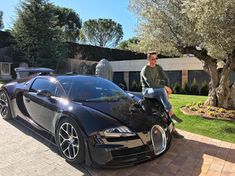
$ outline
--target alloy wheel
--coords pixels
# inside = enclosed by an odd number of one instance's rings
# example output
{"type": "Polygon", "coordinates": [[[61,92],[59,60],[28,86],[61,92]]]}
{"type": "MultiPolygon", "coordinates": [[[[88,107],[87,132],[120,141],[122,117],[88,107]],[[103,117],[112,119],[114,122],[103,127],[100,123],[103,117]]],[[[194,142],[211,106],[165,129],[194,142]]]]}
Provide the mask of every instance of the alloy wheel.
{"type": "Polygon", "coordinates": [[[9,106],[7,96],[2,90],[0,93],[0,114],[1,114],[3,118],[7,118],[7,117],[9,113],[9,106]]]}
{"type": "Polygon", "coordinates": [[[75,159],[78,154],[79,150],[79,139],[78,134],[76,130],[73,125],[67,122],[66,122],[62,124],[59,129],[59,146],[61,149],[66,158],[71,159],[69,160],[75,159]]]}

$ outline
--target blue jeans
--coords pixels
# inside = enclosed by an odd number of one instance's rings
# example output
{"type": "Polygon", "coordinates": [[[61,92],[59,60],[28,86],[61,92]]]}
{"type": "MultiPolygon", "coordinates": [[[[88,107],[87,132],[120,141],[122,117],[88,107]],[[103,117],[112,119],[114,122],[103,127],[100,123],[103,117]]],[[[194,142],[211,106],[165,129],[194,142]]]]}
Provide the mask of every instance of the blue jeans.
{"type": "Polygon", "coordinates": [[[172,106],[168,100],[167,95],[167,94],[164,88],[148,88],[144,89],[142,93],[143,93],[144,97],[149,98],[155,98],[162,103],[167,112],[171,111],[172,110],[172,106]]]}

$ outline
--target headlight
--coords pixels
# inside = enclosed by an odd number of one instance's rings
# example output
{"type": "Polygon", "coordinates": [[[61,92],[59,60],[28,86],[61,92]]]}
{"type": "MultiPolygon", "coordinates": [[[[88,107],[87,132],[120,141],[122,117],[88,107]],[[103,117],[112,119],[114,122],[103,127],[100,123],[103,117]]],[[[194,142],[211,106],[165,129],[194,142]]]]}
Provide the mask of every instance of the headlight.
{"type": "Polygon", "coordinates": [[[129,128],[125,126],[121,126],[119,127],[118,127],[107,129],[104,131],[104,136],[108,138],[109,137],[125,137],[136,136],[136,134],[129,129],[129,128]]]}

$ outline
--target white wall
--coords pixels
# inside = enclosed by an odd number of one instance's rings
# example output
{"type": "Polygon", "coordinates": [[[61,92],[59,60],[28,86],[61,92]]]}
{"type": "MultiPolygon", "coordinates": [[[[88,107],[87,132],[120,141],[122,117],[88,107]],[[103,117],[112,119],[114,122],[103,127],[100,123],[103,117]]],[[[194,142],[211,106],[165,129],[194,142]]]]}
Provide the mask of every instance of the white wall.
{"type": "MultiPolygon", "coordinates": [[[[198,59],[194,57],[185,57],[181,58],[174,58],[158,59],[158,64],[162,66],[165,71],[167,70],[171,71],[182,70],[203,70],[203,66],[202,62],[198,59]]],[[[136,71],[140,71],[143,66],[146,65],[147,61],[148,60],[145,59],[141,60],[134,60],[116,61],[112,61],[110,62],[113,68],[113,72],[123,72],[136,71]]]]}

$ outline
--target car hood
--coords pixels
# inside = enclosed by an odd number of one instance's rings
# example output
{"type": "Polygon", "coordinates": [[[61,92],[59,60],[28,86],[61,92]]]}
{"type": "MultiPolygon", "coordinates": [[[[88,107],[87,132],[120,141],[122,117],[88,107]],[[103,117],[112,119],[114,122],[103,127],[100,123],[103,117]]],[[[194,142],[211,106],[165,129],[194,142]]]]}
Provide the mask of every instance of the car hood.
{"type": "Polygon", "coordinates": [[[130,99],[121,99],[121,100],[110,102],[82,102],[83,106],[86,106],[96,110],[105,114],[121,122],[130,128],[135,131],[148,131],[155,123],[156,125],[157,117],[151,114],[146,113],[139,104],[139,103],[134,100],[130,99]]]}

